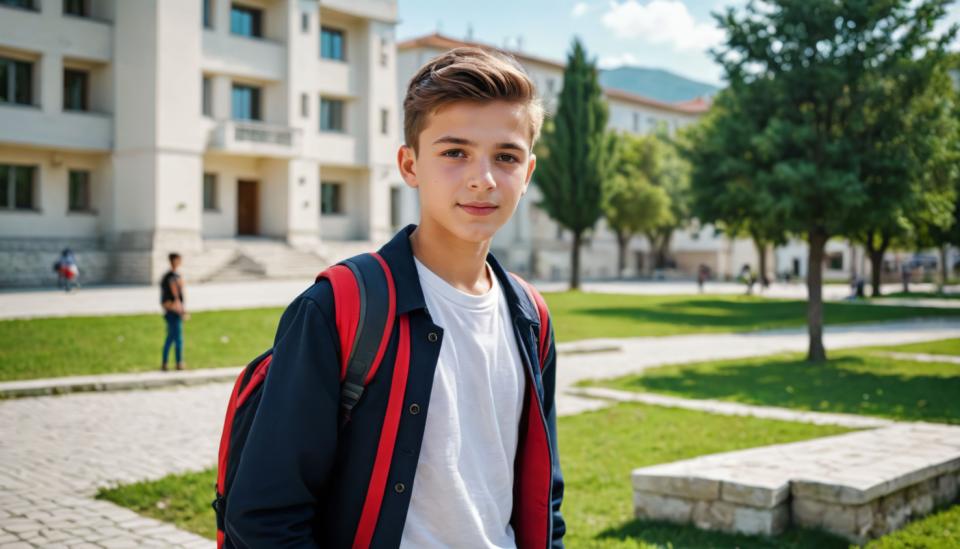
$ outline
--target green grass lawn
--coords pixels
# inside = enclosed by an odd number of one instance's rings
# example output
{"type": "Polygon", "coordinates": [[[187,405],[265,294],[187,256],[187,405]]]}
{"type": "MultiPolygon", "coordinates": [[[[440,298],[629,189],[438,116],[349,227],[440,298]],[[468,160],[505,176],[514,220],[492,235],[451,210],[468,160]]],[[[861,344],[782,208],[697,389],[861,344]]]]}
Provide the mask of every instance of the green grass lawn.
{"type": "MultiPolygon", "coordinates": [[[[960,423],[960,364],[918,362],[893,359],[869,348],[830,351],[827,363],[817,364],[807,363],[801,354],[783,354],[756,358],[713,361],[662,367],[650,369],[641,374],[590,383],[626,390],[661,393],[690,398],[722,400],[816,411],[852,413],[906,420],[960,423]]],[[[923,351],[936,347],[931,343],[917,345],[916,349],[923,351]]],[[[941,344],[955,348],[958,340],[947,340],[941,344]]],[[[886,349],[900,351],[909,346],[895,346],[886,349]]]]}
{"type": "MultiPolygon", "coordinates": [[[[744,296],[656,296],[589,294],[578,292],[546,293],[554,320],[556,337],[560,342],[599,337],[630,337],[743,331],[804,326],[806,304],[802,301],[776,300],[744,296]]],[[[0,381],[75,375],[158,370],[165,327],[161,315],[148,315],[56,318],[0,321],[0,381]]],[[[185,324],[185,359],[190,369],[243,365],[271,345],[282,308],[263,308],[195,313],[185,324]]],[[[960,310],[911,307],[894,307],[828,302],[825,306],[825,322],[833,324],[890,320],[927,316],[960,316],[960,310]]]]}
{"type": "Polygon", "coordinates": [[[960,299],[960,293],[948,293],[926,292],[910,292],[906,293],[902,292],[894,292],[883,295],[878,299],[889,298],[929,299],[960,299]]]}
{"type": "MultiPolygon", "coordinates": [[[[633,548],[661,546],[671,543],[675,547],[847,547],[846,543],[819,532],[794,530],[774,539],[703,532],[692,527],[641,521],[632,518],[630,473],[633,468],[694,457],[700,455],[813,438],[846,432],[844,428],[707,414],[698,412],[632,404],[623,404],[600,411],[560,418],[559,425],[562,462],[566,483],[564,514],[568,524],[567,547],[633,548]]],[[[152,517],[176,523],[180,527],[210,538],[215,536],[214,516],[210,505],[216,473],[212,469],[203,472],[168,477],[156,482],[139,483],[102,491],[99,496],[152,517]]]]}
{"type": "Polygon", "coordinates": [[[949,339],[926,342],[893,346],[872,347],[873,350],[884,351],[907,353],[930,354],[935,355],[947,355],[960,356],[960,337],[953,339],[949,339]]]}

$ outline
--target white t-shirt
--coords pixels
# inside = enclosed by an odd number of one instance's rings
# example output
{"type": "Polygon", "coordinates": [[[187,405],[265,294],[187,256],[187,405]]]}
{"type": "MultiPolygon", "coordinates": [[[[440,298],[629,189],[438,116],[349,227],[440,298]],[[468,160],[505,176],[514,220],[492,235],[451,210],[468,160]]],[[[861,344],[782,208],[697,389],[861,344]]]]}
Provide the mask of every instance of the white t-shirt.
{"type": "Polygon", "coordinates": [[[452,547],[516,548],[513,528],[509,525],[513,501],[514,464],[525,383],[525,377],[507,304],[500,284],[489,265],[487,269],[494,286],[485,295],[475,296],[454,288],[415,259],[427,308],[434,323],[445,329],[427,411],[424,435],[401,544],[405,548],[447,548],[452,547]]]}

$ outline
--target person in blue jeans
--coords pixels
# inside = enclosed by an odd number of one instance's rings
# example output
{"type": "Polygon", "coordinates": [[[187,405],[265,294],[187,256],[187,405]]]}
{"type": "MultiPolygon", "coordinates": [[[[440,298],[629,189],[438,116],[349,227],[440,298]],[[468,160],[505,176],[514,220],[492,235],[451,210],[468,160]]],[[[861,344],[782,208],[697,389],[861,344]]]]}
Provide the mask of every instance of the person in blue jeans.
{"type": "Polygon", "coordinates": [[[178,253],[171,253],[168,257],[171,267],[161,280],[161,304],[164,309],[164,317],[166,324],[166,336],[163,348],[161,371],[168,371],[168,358],[170,347],[175,346],[176,370],[182,370],[186,367],[183,358],[183,321],[189,318],[184,305],[184,284],[182,276],[178,272],[182,259],[178,253]]]}

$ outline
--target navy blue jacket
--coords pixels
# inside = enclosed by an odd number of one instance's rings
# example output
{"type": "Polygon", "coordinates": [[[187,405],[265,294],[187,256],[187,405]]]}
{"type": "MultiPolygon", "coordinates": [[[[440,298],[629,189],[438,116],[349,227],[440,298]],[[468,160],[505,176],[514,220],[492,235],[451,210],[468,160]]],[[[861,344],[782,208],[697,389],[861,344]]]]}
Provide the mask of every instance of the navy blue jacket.
{"type": "MultiPolygon", "coordinates": [[[[368,494],[376,505],[370,547],[397,547],[400,543],[420,452],[434,375],[444,330],[433,322],[427,311],[408,236],[417,226],[409,225],[378,251],[394,276],[396,291],[396,321],[382,364],[342,431],[338,423],[340,358],[332,289],[328,280],[321,280],[297,297],[283,313],[276,335],[272,363],[263,386],[263,393],[226,502],[225,527],[230,541],[240,547],[349,547],[353,545],[368,494]],[[393,448],[378,449],[391,395],[396,402],[392,409],[399,416],[393,448]],[[410,354],[405,383],[393,383],[396,353],[410,354]],[[409,344],[399,342],[407,330],[409,344]]],[[[559,512],[564,489],[557,448],[555,395],[556,356],[551,325],[549,348],[542,366],[538,365],[539,315],[520,283],[507,273],[491,254],[487,259],[504,289],[527,379],[515,468],[514,506],[511,522],[520,548],[535,547],[562,548],[565,523],[559,512]]],[[[472,546],[466,538],[462,546],[472,546]]]]}

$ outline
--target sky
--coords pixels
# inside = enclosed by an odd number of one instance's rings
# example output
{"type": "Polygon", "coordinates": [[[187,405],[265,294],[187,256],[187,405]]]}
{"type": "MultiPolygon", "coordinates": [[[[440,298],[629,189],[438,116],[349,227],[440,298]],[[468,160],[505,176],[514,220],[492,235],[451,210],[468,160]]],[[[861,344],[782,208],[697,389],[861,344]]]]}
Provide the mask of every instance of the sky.
{"type": "MultiPolygon", "coordinates": [[[[662,68],[700,82],[722,86],[722,71],[708,53],[708,49],[723,42],[723,33],[716,27],[711,13],[744,6],[747,0],[408,0],[399,0],[399,21],[396,38],[402,40],[438,31],[451,37],[465,39],[471,31],[475,40],[563,62],[574,36],[579,36],[590,54],[604,68],[627,64],[651,68],[662,68]]],[[[949,9],[948,21],[960,23],[960,0],[949,9]]]]}

